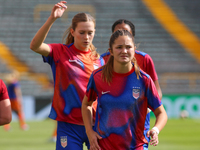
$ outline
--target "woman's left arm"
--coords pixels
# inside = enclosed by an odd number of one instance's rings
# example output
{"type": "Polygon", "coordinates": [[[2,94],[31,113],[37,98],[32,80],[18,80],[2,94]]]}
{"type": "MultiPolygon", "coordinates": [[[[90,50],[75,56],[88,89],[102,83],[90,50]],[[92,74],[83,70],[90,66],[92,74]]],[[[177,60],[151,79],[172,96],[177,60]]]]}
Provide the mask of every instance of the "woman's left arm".
{"type": "Polygon", "coordinates": [[[168,116],[167,118],[167,114],[162,104],[160,107],[159,105],[159,107],[155,109],[154,114],[156,118],[155,124],[153,128],[149,131],[147,133],[148,138],[150,136],[153,138],[150,141],[151,145],[152,145],[156,146],[159,142],[158,140],[158,136],[159,132],[163,129],[167,122],[168,116]]]}

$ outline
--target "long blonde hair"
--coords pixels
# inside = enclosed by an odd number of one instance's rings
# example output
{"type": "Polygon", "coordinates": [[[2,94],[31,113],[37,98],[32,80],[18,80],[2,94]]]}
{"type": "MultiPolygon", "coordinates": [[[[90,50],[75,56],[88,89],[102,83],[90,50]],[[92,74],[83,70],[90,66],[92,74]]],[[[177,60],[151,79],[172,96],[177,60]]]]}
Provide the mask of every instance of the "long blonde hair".
{"type": "MultiPolygon", "coordinates": [[[[62,42],[68,45],[69,44],[74,43],[74,38],[71,33],[70,31],[72,28],[75,32],[75,30],[79,22],[83,22],[92,21],[94,23],[94,27],[96,24],[95,19],[89,14],[83,13],[79,13],[77,14],[73,17],[71,26],[65,31],[62,39],[62,42]]],[[[96,50],[96,48],[91,42],[89,49],[90,47],[90,49],[92,53],[92,57],[93,55],[96,59],[99,58],[99,55],[96,50]]]]}
{"type": "MultiPolygon", "coordinates": [[[[103,81],[107,82],[109,85],[112,81],[113,71],[113,66],[114,58],[111,54],[108,61],[103,67],[102,72],[102,77],[103,81]]],[[[131,33],[126,30],[116,30],[118,31],[114,32],[110,38],[109,45],[110,50],[113,51],[113,48],[112,47],[116,39],[120,36],[127,36],[131,38],[134,44],[134,38],[131,33]]],[[[137,77],[138,80],[139,78],[140,75],[141,77],[140,70],[140,69],[137,63],[137,61],[135,57],[133,57],[132,62],[134,65],[135,70],[137,77]]]]}

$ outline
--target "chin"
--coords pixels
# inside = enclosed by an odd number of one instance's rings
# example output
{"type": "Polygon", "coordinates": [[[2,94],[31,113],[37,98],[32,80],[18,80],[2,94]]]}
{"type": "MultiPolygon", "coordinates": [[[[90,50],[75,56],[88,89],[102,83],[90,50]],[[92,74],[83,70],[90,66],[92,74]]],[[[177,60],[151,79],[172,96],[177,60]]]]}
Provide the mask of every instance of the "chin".
{"type": "Polygon", "coordinates": [[[89,49],[90,45],[85,45],[87,44],[83,45],[83,46],[85,49],[89,49]]]}
{"type": "Polygon", "coordinates": [[[124,65],[128,64],[130,62],[128,61],[122,61],[121,64],[124,65]]]}
{"type": "Polygon", "coordinates": [[[123,63],[129,63],[131,61],[128,59],[124,59],[120,61],[123,63]]]}

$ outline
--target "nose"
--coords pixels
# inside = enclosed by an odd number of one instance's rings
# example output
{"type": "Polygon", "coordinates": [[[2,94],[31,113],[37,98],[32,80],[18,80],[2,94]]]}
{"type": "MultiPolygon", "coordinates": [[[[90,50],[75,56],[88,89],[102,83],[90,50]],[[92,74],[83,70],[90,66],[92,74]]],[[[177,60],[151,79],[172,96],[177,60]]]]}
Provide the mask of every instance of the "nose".
{"type": "Polygon", "coordinates": [[[86,32],[85,37],[87,40],[89,37],[89,36],[86,32]]]}
{"type": "Polygon", "coordinates": [[[123,48],[122,51],[123,53],[127,53],[127,49],[125,48],[123,48]]]}

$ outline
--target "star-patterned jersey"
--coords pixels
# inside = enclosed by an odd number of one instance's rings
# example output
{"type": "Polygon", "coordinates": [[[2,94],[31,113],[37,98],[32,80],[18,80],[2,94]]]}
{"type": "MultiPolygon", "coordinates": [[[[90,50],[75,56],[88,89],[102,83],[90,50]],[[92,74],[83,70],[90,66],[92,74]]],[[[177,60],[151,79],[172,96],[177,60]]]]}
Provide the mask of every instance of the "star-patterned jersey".
{"type": "Polygon", "coordinates": [[[43,56],[43,60],[48,63],[51,67],[53,75],[54,83],[54,92],[51,110],[49,116],[49,117],[58,121],[61,121],[79,125],[83,125],[81,110],[81,106],[83,98],[85,94],[86,89],[89,78],[93,70],[96,69],[104,64],[104,60],[100,57],[99,59],[93,59],[90,50],[86,52],[80,50],[75,47],[73,43],[69,45],[61,44],[48,44],[50,48],[50,54],[46,57],[43,56]]]}
{"type": "Polygon", "coordinates": [[[148,147],[148,142],[144,134],[144,126],[147,112],[147,108],[149,108],[153,111],[157,108],[162,104],[159,98],[159,96],[153,81],[147,74],[140,70],[141,76],[138,80],[137,77],[134,68],[129,72],[124,74],[120,74],[115,72],[113,74],[112,81],[109,86],[109,84],[102,80],[102,67],[94,71],[91,76],[87,87],[86,96],[88,97],[88,101],[94,101],[98,96],[96,119],[94,130],[103,138],[99,140],[99,144],[102,150],[111,150],[115,149],[120,150],[126,150],[131,149],[138,150],[142,150],[148,147]]]}

